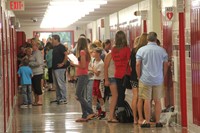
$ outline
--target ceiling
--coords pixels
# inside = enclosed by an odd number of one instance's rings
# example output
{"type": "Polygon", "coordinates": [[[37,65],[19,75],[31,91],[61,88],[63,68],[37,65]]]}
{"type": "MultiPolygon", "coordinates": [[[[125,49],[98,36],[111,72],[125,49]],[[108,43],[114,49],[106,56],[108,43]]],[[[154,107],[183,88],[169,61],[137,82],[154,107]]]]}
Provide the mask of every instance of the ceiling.
{"type": "MultiPolygon", "coordinates": [[[[16,17],[17,18],[19,19],[21,26],[21,27],[30,26],[40,26],[40,22],[41,23],[45,12],[48,6],[50,0],[24,0],[25,2],[25,11],[15,11],[14,13],[16,17]],[[33,22],[33,19],[37,19],[37,22],[33,22]]],[[[95,11],[90,13],[73,24],[74,26],[78,26],[89,23],[92,21],[96,20],[103,17],[116,12],[120,10],[130,6],[143,0],[106,0],[109,2],[105,5],[101,6],[101,8],[100,9],[96,9],[95,11]]],[[[55,18],[56,20],[56,15],[55,18]]],[[[64,19],[66,19],[65,17],[64,19]]]]}

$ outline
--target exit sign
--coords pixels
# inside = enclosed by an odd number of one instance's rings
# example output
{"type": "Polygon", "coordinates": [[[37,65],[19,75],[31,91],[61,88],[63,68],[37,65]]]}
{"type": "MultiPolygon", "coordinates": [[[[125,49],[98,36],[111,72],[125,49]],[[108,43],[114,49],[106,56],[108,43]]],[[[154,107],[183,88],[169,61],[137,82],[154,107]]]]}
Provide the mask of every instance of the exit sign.
{"type": "Polygon", "coordinates": [[[24,5],[25,7],[24,2],[24,0],[11,0],[7,1],[7,6],[9,10],[18,11],[24,11],[24,5]]]}

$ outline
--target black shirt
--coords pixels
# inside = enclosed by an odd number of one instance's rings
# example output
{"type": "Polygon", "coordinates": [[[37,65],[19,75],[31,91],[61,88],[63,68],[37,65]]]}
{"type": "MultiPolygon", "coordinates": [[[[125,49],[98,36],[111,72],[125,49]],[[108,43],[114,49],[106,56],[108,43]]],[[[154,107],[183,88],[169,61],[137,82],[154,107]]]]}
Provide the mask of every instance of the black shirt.
{"type": "Polygon", "coordinates": [[[136,53],[135,49],[136,48],[132,49],[131,54],[131,62],[130,63],[132,71],[131,72],[131,80],[137,82],[138,82],[136,70],[136,53]]]}
{"type": "Polygon", "coordinates": [[[65,54],[64,54],[66,51],[66,49],[64,45],[60,44],[56,46],[54,46],[53,50],[52,65],[52,69],[61,69],[66,68],[69,64],[69,62],[68,62],[62,67],[57,67],[58,64],[62,63],[65,57],[65,54]]]}

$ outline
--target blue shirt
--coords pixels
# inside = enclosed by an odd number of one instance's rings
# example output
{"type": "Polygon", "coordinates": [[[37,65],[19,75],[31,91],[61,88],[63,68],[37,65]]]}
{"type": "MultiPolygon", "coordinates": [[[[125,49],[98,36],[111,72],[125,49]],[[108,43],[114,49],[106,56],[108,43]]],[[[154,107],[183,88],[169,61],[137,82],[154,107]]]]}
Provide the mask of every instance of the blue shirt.
{"type": "Polygon", "coordinates": [[[52,68],[52,57],[53,49],[50,49],[46,55],[47,66],[48,68],[52,68]]]}
{"type": "Polygon", "coordinates": [[[31,68],[28,66],[21,66],[18,71],[18,75],[20,76],[21,85],[31,85],[32,84],[31,79],[31,78],[33,74],[31,68]]]}
{"type": "Polygon", "coordinates": [[[164,79],[163,76],[163,63],[166,61],[168,61],[168,56],[166,52],[163,48],[159,46],[154,42],[150,42],[145,46],[141,47],[136,54],[136,61],[141,60],[141,75],[140,79],[144,84],[151,85],[160,85],[162,84],[164,79]]]}

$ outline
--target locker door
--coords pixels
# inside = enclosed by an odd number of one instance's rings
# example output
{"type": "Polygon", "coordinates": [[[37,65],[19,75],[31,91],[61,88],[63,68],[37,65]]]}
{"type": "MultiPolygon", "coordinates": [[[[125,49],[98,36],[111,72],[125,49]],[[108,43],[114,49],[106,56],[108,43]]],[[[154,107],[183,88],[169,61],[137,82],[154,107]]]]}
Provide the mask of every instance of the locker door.
{"type": "Polygon", "coordinates": [[[4,92],[3,77],[3,60],[2,55],[3,57],[2,49],[3,51],[2,44],[2,23],[1,12],[1,8],[0,11],[0,25],[1,23],[0,30],[0,119],[1,117],[0,121],[1,125],[0,123],[0,131],[4,131],[4,118],[3,120],[4,116],[4,92]]]}
{"type": "MultiPolygon", "coordinates": [[[[172,54],[172,23],[174,22],[170,21],[163,21],[163,48],[165,48],[165,49],[168,54],[169,61],[171,60],[172,54]]],[[[172,78],[171,65],[170,65],[168,69],[168,70],[164,83],[166,90],[166,94],[165,103],[166,107],[169,106],[173,106],[174,104],[174,95],[173,82],[172,78]]]]}
{"type": "Polygon", "coordinates": [[[199,53],[200,49],[200,7],[190,7],[192,8],[191,13],[191,57],[192,77],[192,93],[193,111],[193,120],[194,124],[198,125],[200,126],[200,91],[200,51],[199,53]]]}

